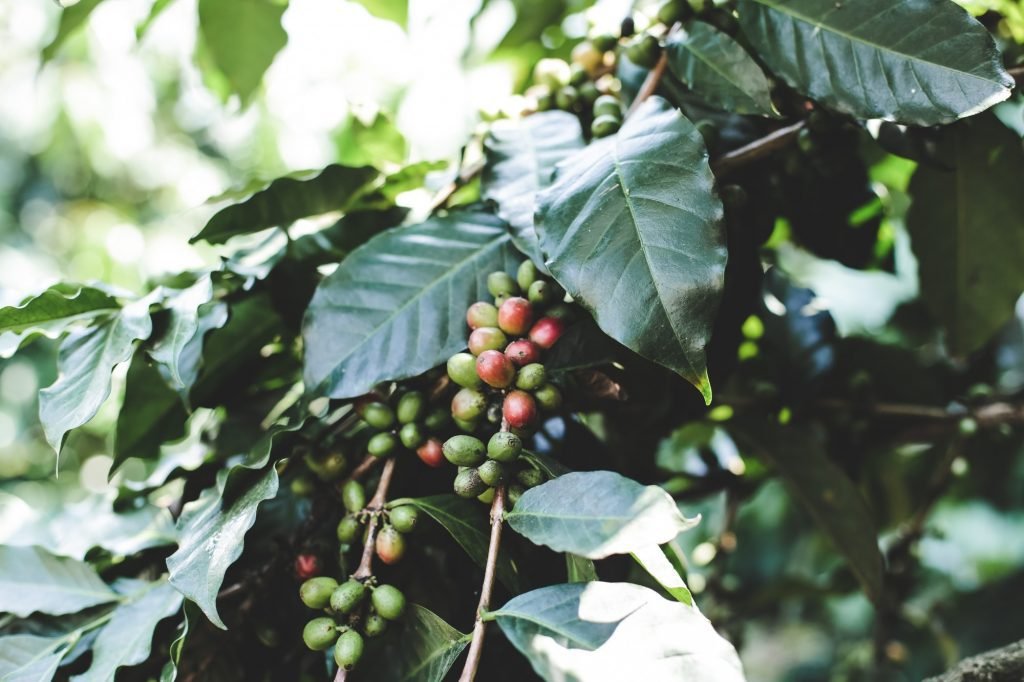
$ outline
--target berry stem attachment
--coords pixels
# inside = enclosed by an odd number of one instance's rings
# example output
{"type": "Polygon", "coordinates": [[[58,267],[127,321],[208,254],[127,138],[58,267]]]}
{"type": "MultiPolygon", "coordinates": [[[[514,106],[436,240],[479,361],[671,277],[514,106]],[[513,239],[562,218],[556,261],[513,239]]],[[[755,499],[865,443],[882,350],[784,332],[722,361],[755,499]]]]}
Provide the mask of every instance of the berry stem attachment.
{"type": "Polygon", "coordinates": [[[483,619],[489,608],[493,589],[497,562],[502,533],[506,494],[506,485],[499,485],[496,489],[490,512],[491,530],[489,545],[480,597],[466,663],[458,682],[473,682],[481,659],[486,625],[483,619]]]}
{"type": "MultiPolygon", "coordinates": [[[[367,538],[363,550],[360,563],[352,578],[363,581],[372,575],[372,561],[375,549],[374,547],[379,519],[379,513],[372,514],[368,523],[367,538]]],[[[388,489],[392,479],[397,459],[393,457],[388,457],[385,462],[376,491],[365,509],[373,512],[380,512],[384,507],[388,489]]]]}

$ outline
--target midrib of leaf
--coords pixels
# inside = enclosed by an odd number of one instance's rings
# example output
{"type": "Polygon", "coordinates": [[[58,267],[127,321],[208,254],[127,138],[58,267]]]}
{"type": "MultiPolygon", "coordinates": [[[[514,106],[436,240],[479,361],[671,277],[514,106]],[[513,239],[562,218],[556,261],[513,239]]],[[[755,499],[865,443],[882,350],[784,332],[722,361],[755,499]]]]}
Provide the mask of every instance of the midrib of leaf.
{"type": "MultiPolygon", "coordinates": [[[[937,68],[956,74],[962,74],[986,83],[999,83],[988,78],[964,71],[935,62],[927,61],[919,57],[898,51],[835,28],[814,19],[794,10],[784,8],[767,0],[749,0],[811,25],[817,29],[843,37],[849,40],[883,52],[901,57],[910,61],[937,68]]],[[[927,24],[929,20],[922,26],[927,24]]]]}
{"type": "Polygon", "coordinates": [[[551,520],[597,521],[603,522],[614,521],[618,522],[634,520],[636,516],[590,516],[574,515],[527,512],[519,512],[514,510],[505,516],[508,517],[528,517],[551,520]]]}
{"type": "Polygon", "coordinates": [[[425,669],[443,654],[452,649],[459,644],[466,645],[472,638],[471,634],[460,633],[460,637],[452,642],[447,646],[435,650],[417,666],[411,669],[402,679],[405,680],[414,680],[419,672],[425,669]]]}
{"type": "Polygon", "coordinates": [[[726,81],[741,91],[746,98],[753,100],[743,89],[742,84],[738,81],[731,78],[728,72],[721,70],[717,65],[716,61],[705,53],[697,49],[689,42],[680,42],[679,44],[692,54],[702,63],[709,67],[726,81]]]}

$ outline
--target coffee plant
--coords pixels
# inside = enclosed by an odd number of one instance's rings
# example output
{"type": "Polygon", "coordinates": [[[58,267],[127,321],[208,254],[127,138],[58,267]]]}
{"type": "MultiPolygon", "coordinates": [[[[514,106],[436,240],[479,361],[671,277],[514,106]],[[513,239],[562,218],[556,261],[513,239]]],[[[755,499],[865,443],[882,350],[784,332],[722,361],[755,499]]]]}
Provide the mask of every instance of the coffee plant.
{"type": "MultiPolygon", "coordinates": [[[[131,460],[145,469],[91,508],[67,503],[62,540],[41,526],[0,546],[0,680],[635,680],[910,680],[952,669],[943,679],[1021,679],[1024,649],[1013,645],[956,668],[959,659],[1024,637],[1024,623],[1008,601],[1020,597],[1024,401],[1024,144],[1024,104],[1013,88],[1024,73],[1024,18],[1013,3],[991,2],[972,14],[951,0],[677,0],[631,3],[615,26],[587,25],[589,2],[513,2],[517,17],[496,51],[522,61],[520,93],[502,112],[487,112],[456,163],[376,159],[391,132],[349,137],[345,161],[264,181],[238,178],[243,189],[218,198],[193,241],[219,250],[219,266],[163,276],[137,295],[103,283],[60,283],[0,311],[0,348],[25,358],[59,339],[55,379],[38,393],[39,423],[60,469],[112,392],[124,394],[110,437],[113,476],[131,460]],[[978,498],[1000,510],[977,523],[1002,529],[1002,563],[936,555],[939,519],[978,498]],[[797,622],[821,628],[833,644],[783,675],[772,657],[788,656],[770,631],[797,622]],[[1004,582],[982,595],[979,574],[1004,582]]],[[[201,55],[245,104],[281,46],[283,3],[198,0],[201,55]]],[[[101,2],[84,0],[65,9],[47,60],[101,2]]],[[[363,2],[372,13],[404,25],[405,2],[363,2]]]]}

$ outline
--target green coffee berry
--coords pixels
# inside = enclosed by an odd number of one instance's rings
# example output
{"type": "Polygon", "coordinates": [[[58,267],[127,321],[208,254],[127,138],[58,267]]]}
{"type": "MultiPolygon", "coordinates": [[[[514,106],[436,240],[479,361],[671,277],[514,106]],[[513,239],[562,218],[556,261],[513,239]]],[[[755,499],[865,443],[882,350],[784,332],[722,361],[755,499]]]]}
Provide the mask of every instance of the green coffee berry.
{"type": "MultiPolygon", "coordinates": [[[[430,411],[425,418],[423,423],[429,432],[436,432],[445,429],[449,424],[451,420],[451,416],[450,411],[442,407],[438,407],[430,411]]],[[[475,361],[474,363],[474,374],[475,372],[475,361]]]]}
{"type": "Polygon", "coordinates": [[[505,474],[504,469],[501,463],[492,459],[484,462],[479,466],[477,470],[481,480],[489,486],[493,487],[498,485],[502,480],[505,474]]]}
{"type": "Polygon", "coordinates": [[[320,479],[326,481],[331,481],[337,478],[343,473],[347,463],[347,459],[341,451],[334,450],[321,457],[314,457],[310,455],[306,455],[304,459],[309,469],[320,479]]]}
{"type": "Polygon", "coordinates": [[[325,608],[330,603],[331,595],[338,586],[337,581],[332,578],[323,576],[308,579],[301,585],[299,593],[300,599],[308,608],[319,609],[325,608]]]}
{"type": "Polygon", "coordinates": [[[576,315],[572,305],[565,303],[560,303],[553,306],[545,312],[545,316],[569,322],[576,315]]]}
{"type": "Polygon", "coordinates": [[[529,391],[538,389],[546,383],[547,377],[545,367],[539,363],[531,363],[521,368],[518,373],[516,379],[516,387],[520,389],[529,391]]]}
{"type": "Polygon", "coordinates": [[[463,420],[453,416],[453,421],[458,429],[466,433],[472,433],[476,431],[479,425],[479,420],[463,420]]]}
{"type": "Polygon", "coordinates": [[[332,609],[343,614],[349,614],[361,603],[365,596],[367,589],[366,585],[357,580],[351,579],[336,588],[331,595],[329,602],[332,609]]]}
{"type": "Polygon", "coordinates": [[[468,353],[457,353],[449,358],[446,366],[448,374],[452,381],[460,386],[467,388],[475,388],[482,385],[482,381],[476,373],[476,360],[474,356],[468,353]]]}
{"type": "Polygon", "coordinates": [[[532,304],[540,306],[547,306],[555,303],[561,301],[564,296],[564,291],[557,283],[540,280],[535,282],[529,287],[528,294],[528,299],[532,304]]]}
{"type": "Polygon", "coordinates": [[[524,487],[520,484],[512,484],[507,488],[508,506],[513,508],[525,491],[524,487]]]}
{"type": "Polygon", "coordinates": [[[603,115],[595,118],[591,125],[591,132],[594,137],[601,138],[609,136],[617,132],[620,126],[621,121],[611,116],[603,115]]]}
{"type": "Polygon", "coordinates": [[[389,621],[393,621],[401,618],[405,610],[406,600],[402,592],[393,586],[389,585],[380,585],[372,592],[371,599],[371,603],[377,614],[389,621]]]}
{"type": "Polygon", "coordinates": [[[383,457],[393,453],[399,442],[392,433],[386,432],[382,432],[371,437],[367,444],[367,449],[368,453],[376,457],[383,457]]]}
{"type": "Polygon", "coordinates": [[[550,411],[556,411],[561,407],[563,399],[561,393],[557,387],[549,383],[542,386],[534,391],[534,397],[537,403],[543,410],[550,411]]]}
{"type": "Polygon", "coordinates": [[[487,278],[487,288],[491,295],[496,297],[504,295],[507,296],[516,295],[520,292],[517,283],[508,273],[498,271],[490,273],[487,278]]]}
{"type": "Polygon", "coordinates": [[[650,69],[654,67],[658,61],[661,53],[661,47],[657,38],[650,34],[643,34],[626,48],[626,55],[630,61],[639,66],[650,69]]]}
{"type": "Polygon", "coordinates": [[[389,515],[389,519],[392,526],[401,533],[408,533],[414,530],[417,524],[419,517],[419,513],[417,509],[410,505],[402,505],[390,510],[389,515]]]}
{"type": "Polygon", "coordinates": [[[966,437],[970,437],[977,433],[978,429],[978,423],[973,417],[965,417],[958,422],[958,430],[961,436],[966,437]]]}
{"type": "Polygon", "coordinates": [[[453,488],[455,493],[461,497],[470,498],[478,496],[488,488],[487,484],[483,482],[477,470],[473,468],[459,472],[454,481],[453,488]]]}
{"type": "Polygon", "coordinates": [[[363,629],[366,636],[372,638],[382,635],[386,631],[388,622],[377,613],[370,613],[367,617],[364,623],[363,629]]]}
{"type": "Polygon", "coordinates": [[[660,6],[657,12],[657,20],[669,27],[676,22],[685,20],[692,16],[693,12],[692,8],[687,0],[669,0],[660,6]]]}
{"type": "Polygon", "coordinates": [[[309,621],[304,627],[302,635],[306,646],[312,650],[317,651],[323,651],[329,648],[334,644],[338,634],[336,625],[333,619],[328,617],[320,617],[309,621]]]}
{"type": "Polygon", "coordinates": [[[480,391],[475,389],[463,388],[453,397],[451,404],[451,412],[452,416],[459,420],[468,421],[476,420],[484,414],[487,407],[487,400],[485,395],[480,391]]]}
{"type": "Polygon", "coordinates": [[[555,95],[555,101],[558,108],[567,111],[572,109],[578,98],[578,92],[574,86],[570,85],[566,85],[558,89],[555,95]]]}
{"type": "Polygon", "coordinates": [[[618,37],[612,34],[602,34],[590,39],[592,43],[599,51],[606,52],[615,49],[618,44],[618,37]]]}
{"type": "MultiPolygon", "coordinates": [[[[538,279],[539,275],[538,271],[534,263],[530,260],[526,260],[518,266],[516,280],[521,290],[527,291],[532,284],[538,279]]],[[[495,311],[495,320],[497,319],[495,311]]],[[[493,326],[496,326],[496,320],[493,326]]]]}
{"type": "Polygon", "coordinates": [[[595,84],[591,81],[587,81],[578,87],[580,101],[589,106],[600,96],[600,92],[595,84]]]}
{"type": "Polygon", "coordinates": [[[484,492],[477,496],[477,500],[488,505],[492,503],[494,499],[496,492],[495,488],[487,488],[484,492]]]}
{"type": "Polygon", "coordinates": [[[537,96],[537,104],[536,111],[547,111],[555,108],[555,100],[553,95],[550,91],[546,91],[537,96]]]}
{"type": "Polygon", "coordinates": [[[610,116],[621,121],[622,115],[621,105],[618,99],[611,95],[602,95],[595,100],[593,107],[593,113],[594,117],[603,116],[610,116]]]}
{"type": "Polygon", "coordinates": [[[483,443],[477,438],[467,435],[457,435],[448,439],[443,446],[443,454],[448,461],[457,466],[466,466],[473,467],[484,461],[486,449],[483,443]]]}
{"type": "Polygon", "coordinates": [[[350,512],[356,512],[362,510],[366,504],[366,498],[365,491],[361,483],[355,480],[350,480],[344,484],[341,491],[343,503],[346,509],[350,512]]]}
{"type": "Polygon", "coordinates": [[[532,468],[527,468],[520,471],[517,475],[517,480],[526,488],[531,488],[543,483],[545,478],[541,472],[532,468]]]}
{"type": "Polygon", "coordinates": [[[426,434],[423,428],[416,422],[404,424],[399,433],[399,438],[403,446],[410,450],[414,450],[422,444],[426,439],[426,434]]]}
{"type": "Polygon", "coordinates": [[[510,462],[515,460],[522,451],[523,445],[521,438],[513,433],[506,431],[499,431],[490,438],[487,445],[487,457],[498,462],[510,462]]]}
{"type": "Polygon", "coordinates": [[[376,429],[381,430],[389,428],[394,424],[395,419],[395,415],[392,409],[387,405],[381,402],[373,402],[366,405],[363,409],[362,417],[370,426],[376,429]]]}
{"type": "Polygon", "coordinates": [[[313,479],[307,475],[300,475],[293,479],[290,484],[290,489],[293,494],[298,497],[305,497],[309,496],[314,492],[316,485],[313,479]]]}
{"type": "Polygon", "coordinates": [[[345,515],[338,524],[336,532],[339,542],[347,544],[353,542],[358,536],[361,529],[361,525],[356,517],[351,515],[345,515]]]}
{"type": "Polygon", "coordinates": [[[336,662],[339,667],[347,671],[355,668],[363,654],[364,644],[363,638],[357,630],[350,629],[341,634],[338,639],[334,649],[334,657],[336,662]]]}
{"type": "Polygon", "coordinates": [[[396,408],[396,415],[400,424],[409,424],[417,421],[424,415],[427,405],[426,400],[422,393],[415,391],[410,391],[402,396],[399,401],[396,408]]]}

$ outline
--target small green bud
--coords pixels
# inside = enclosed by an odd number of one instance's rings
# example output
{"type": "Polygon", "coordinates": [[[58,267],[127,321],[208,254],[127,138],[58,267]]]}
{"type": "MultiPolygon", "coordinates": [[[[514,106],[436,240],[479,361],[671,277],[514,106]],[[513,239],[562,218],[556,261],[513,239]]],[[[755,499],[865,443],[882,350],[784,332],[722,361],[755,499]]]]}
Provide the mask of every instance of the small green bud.
{"type": "Polygon", "coordinates": [[[452,381],[460,386],[467,388],[476,388],[482,385],[482,381],[476,373],[476,358],[472,355],[464,352],[455,354],[448,359],[446,367],[448,374],[452,381]]]}
{"type": "Polygon", "coordinates": [[[315,651],[323,651],[331,647],[338,636],[337,628],[333,619],[328,617],[321,617],[310,620],[305,626],[302,634],[303,640],[308,648],[315,651]]]}
{"type": "Polygon", "coordinates": [[[476,497],[488,488],[487,484],[482,481],[477,470],[474,467],[458,473],[453,483],[454,492],[461,497],[468,498],[476,497]]]}
{"type": "Polygon", "coordinates": [[[489,486],[493,487],[498,485],[504,477],[504,469],[501,463],[492,459],[484,462],[479,466],[477,470],[481,480],[489,486]]]}
{"type": "Polygon", "coordinates": [[[370,426],[376,429],[381,430],[389,428],[394,424],[395,418],[395,414],[389,406],[381,402],[373,402],[366,405],[363,409],[362,417],[370,426]]]}
{"type": "Polygon", "coordinates": [[[488,275],[487,280],[487,288],[491,295],[496,297],[504,295],[507,296],[517,295],[520,291],[516,282],[508,273],[497,271],[488,275]]]}
{"type": "Polygon", "coordinates": [[[290,487],[292,494],[298,497],[308,497],[314,492],[316,485],[313,479],[307,475],[300,475],[291,480],[290,487]]]}
{"type": "Polygon", "coordinates": [[[366,498],[365,491],[361,483],[355,480],[350,480],[345,483],[342,488],[342,498],[345,508],[350,512],[357,512],[362,510],[366,504],[366,498]]]}
{"type": "Polygon", "coordinates": [[[515,460],[521,453],[523,446],[521,438],[513,433],[506,431],[499,431],[490,438],[487,445],[487,456],[491,459],[500,462],[510,462],[515,460]]]}
{"type": "Polygon", "coordinates": [[[365,596],[367,589],[366,585],[357,580],[351,579],[336,588],[331,595],[329,602],[332,609],[343,614],[349,614],[361,603],[365,596]]]}
{"type": "Polygon", "coordinates": [[[397,446],[398,442],[394,435],[388,432],[383,432],[373,435],[368,442],[367,447],[368,453],[376,457],[383,457],[392,453],[397,446]]]}
{"type": "Polygon", "coordinates": [[[411,505],[401,505],[390,510],[389,515],[389,519],[392,526],[401,533],[408,533],[413,531],[417,524],[419,517],[419,513],[417,509],[411,505]]]}
{"type": "Polygon", "coordinates": [[[600,96],[600,92],[595,84],[591,81],[587,81],[578,87],[579,95],[579,99],[586,105],[592,105],[595,100],[600,96]]]}
{"type": "Polygon", "coordinates": [[[345,515],[338,524],[336,532],[339,542],[347,544],[351,543],[356,540],[361,530],[361,525],[356,517],[352,515],[345,515]]]}
{"type": "Polygon", "coordinates": [[[334,657],[336,662],[339,667],[347,671],[352,670],[356,667],[363,654],[364,644],[362,635],[354,629],[350,629],[340,635],[334,649],[334,657]]]}
{"type": "Polygon", "coordinates": [[[371,597],[372,606],[379,615],[387,620],[392,621],[398,620],[403,615],[406,605],[406,599],[402,592],[393,586],[389,585],[381,585],[373,590],[371,597]]]}
{"type": "Polygon", "coordinates": [[[420,446],[426,439],[426,434],[423,428],[417,423],[413,422],[404,424],[399,433],[399,437],[403,446],[410,450],[414,450],[420,446]]]}
{"type": "Polygon", "coordinates": [[[457,466],[475,466],[484,461],[486,449],[482,441],[472,436],[464,435],[457,435],[448,439],[443,446],[443,454],[448,461],[457,466]]]}
{"type": "Polygon", "coordinates": [[[331,595],[338,586],[337,581],[332,578],[320,576],[312,578],[306,581],[301,585],[299,593],[300,599],[307,607],[315,609],[323,609],[330,603],[331,595]]]}
{"type": "Polygon", "coordinates": [[[320,479],[326,481],[331,481],[337,479],[344,471],[347,464],[347,459],[342,451],[334,450],[321,457],[314,457],[308,454],[304,459],[309,469],[320,479]]]}
{"type": "MultiPolygon", "coordinates": [[[[518,266],[516,281],[522,291],[527,291],[534,282],[538,279],[539,275],[538,271],[534,263],[530,260],[526,260],[518,266]]],[[[497,325],[496,320],[492,327],[497,325]]],[[[495,320],[497,319],[495,312],[495,320]]]]}
{"type": "Polygon", "coordinates": [[[427,405],[423,394],[417,391],[410,391],[402,396],[399,401],[396,408],[396,415],[400,424],[409,424],[417,421],[424,415],[427,405]]]}
{"type": "Polygon", "coordinates": [[[538,389],[547,382],[547,377],[545,367],[539,363],[531,363],[521,368],[516,378],[516,387],[520,389],[529,391],[538,389]]]}

